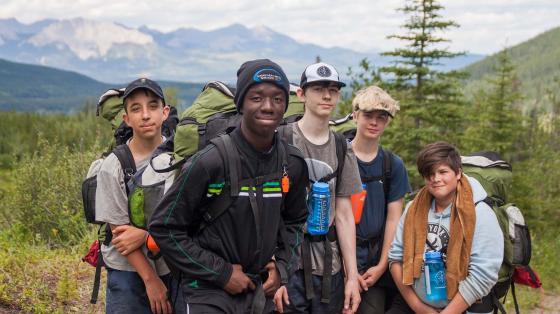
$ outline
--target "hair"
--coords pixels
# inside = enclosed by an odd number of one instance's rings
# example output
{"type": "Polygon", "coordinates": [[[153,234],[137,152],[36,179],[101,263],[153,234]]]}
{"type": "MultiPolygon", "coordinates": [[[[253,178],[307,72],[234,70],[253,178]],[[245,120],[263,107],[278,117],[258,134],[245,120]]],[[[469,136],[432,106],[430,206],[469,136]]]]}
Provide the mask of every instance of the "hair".
{"type": "Polygon", "coordinates": [[[166,106],[165,101],[158,96],[152,91],[146,88],[140,88],[136,90],[135,90],[129,95],[125,98],[123,100],[123,104],[125,112],[126,114],[127,112],[127,99],[128,99],[133,95],[141,91],[144,91],[145,95],[151,97],[155,97],[161,101],[164,107],[166,106]]]}
{"type": "MultiPolygon", "coordinates": [[[[332,81],[314,81],[316,82],[311,82],[301,87],[303,95],[304,94],[305,94],[307,89],[314,86],[320,86],[325,88],[329,87],[332,83],[336,84],[336,82],[332,81]]],[[[337,86],[339,89],[340,91],[341,87],[339,86],[337,86]]]]}
{"type": "Polygon", "coordinates": [[[458,149],[454,146],[446,142],[441,141],[429,144],[418,154],[416,164],[417,162],[417,168],[422,177],[427,178],[432,174],[435,167],[441,164],[444,164],[450,167],[455,173],[459,173],[461,170],[461,158],[458,149]]]}

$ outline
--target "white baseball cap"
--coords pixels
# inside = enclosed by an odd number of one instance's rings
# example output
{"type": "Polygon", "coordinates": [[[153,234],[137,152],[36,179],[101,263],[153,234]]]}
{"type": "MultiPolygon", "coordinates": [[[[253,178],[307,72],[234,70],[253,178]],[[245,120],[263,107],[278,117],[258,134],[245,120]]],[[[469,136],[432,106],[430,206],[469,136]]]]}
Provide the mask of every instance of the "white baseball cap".
{"type": "Polygon", "coordinates": [[[308,65],[305,70],[302,74],[300,83],[300,87],[304,88],[303,87],[311,83],[318,82],[335,82],[340,87],[346,86],[346,84],[340,81],[338,72],[333,66],[322,62],[308,65]]]}

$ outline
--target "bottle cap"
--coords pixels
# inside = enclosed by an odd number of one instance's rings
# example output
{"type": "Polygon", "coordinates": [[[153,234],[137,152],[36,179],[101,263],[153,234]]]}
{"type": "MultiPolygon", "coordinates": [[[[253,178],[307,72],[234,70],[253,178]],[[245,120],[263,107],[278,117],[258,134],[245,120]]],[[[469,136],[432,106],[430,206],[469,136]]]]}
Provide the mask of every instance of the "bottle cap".
{"type": "Polygon", "coordinates": [[[321,192],[325,193],[329,191],[329,187],[328,183],[320,182],[314,182],[312,186],[312,190],[315,192],[321,192]]]}
{"type": "Polygon", "coordinates": [[[425,253],[425,259],[428,260],[428,259],[433,260],[441,259],[442,257],[441,252],[437,251],[430,251],[425,253]]]}

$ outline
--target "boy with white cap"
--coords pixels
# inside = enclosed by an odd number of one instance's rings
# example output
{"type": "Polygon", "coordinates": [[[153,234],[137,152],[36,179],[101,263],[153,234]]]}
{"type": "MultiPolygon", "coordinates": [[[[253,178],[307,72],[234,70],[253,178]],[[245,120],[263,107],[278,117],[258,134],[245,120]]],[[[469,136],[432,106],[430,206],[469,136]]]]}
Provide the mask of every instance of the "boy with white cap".
{"type": "Polygon", "coordinates": [[[329,184],[330,198],[329,231],[327,235],[313,236],[306,232],[299,252],[301,259],[299,269],[286,286],[281,287],[274,296],[278,312],[303,313],[340,313],[344,307],[344,312],[355,312],[360,302],[359,277],[356,264],[355,239],[355,226],[351,206],[350,196],[362,189],[355,157],[350,146],[344,137],[331,131],[329,125],[331,114],[335,108],[340,96],[340,88],[346,85],[340,81],[338,73],[334,67],[325,63],[317,63],[308,66],[302,74],[300,88],[296,94],[305,103],[305,111],[301,120],[285,127],[282,131],[287,139],[302,151],[308,167],[310,182],[323,182],[329,184]]]}

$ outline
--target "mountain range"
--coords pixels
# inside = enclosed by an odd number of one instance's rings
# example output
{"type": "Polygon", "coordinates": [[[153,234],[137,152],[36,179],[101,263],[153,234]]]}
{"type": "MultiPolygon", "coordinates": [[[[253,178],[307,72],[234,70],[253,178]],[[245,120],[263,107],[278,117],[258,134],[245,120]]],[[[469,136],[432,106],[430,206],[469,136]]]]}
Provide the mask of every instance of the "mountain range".
{"type": "MultiPolygon", "coordinates": [[[[203,82],[211,80],[222,80],[230,83],[235,81],[235,73],[240,64],[247,60],[259,58],[269,58],[281,64],[290,79],[297,82],[302,70],[306,65],[314,62],[317,56],[326,61],[335,65],[343,77],[349,67],[357,65],[361,59],[368,58],[375,66],[387,64],[388,59],[382,57],[376,52],[359,52],[340,47],[327,48],[312,44],[299,42],[288,36],[264,26],[248,28],[240,24],[235,24],[214,30],[206,31],[190,28],[181,28],[168,32],[159,31],[145,26],[133,28],[113,22],[89,20],[81,18],[62,20],[47,19],[30,24],[25,24],[13,19],[0,19],[0,57],[11,61],[48,66],[80,73],[99,81],[113,83],[127,82],[139,76],[147,76],[161,80],[189,82],[203,82]]],[[[470,54],[453,60],[443,66],[449,69],[460,68],[485,56],[470,54]]]]}

